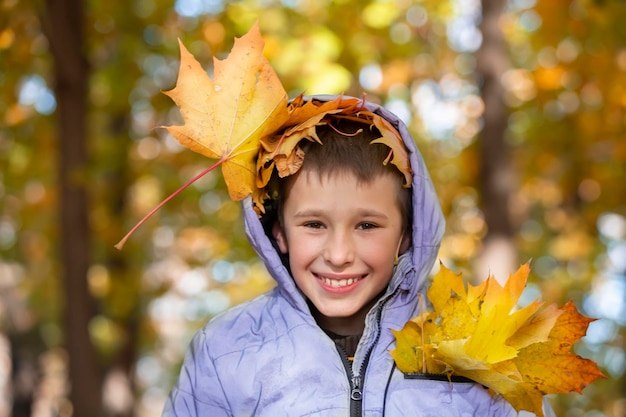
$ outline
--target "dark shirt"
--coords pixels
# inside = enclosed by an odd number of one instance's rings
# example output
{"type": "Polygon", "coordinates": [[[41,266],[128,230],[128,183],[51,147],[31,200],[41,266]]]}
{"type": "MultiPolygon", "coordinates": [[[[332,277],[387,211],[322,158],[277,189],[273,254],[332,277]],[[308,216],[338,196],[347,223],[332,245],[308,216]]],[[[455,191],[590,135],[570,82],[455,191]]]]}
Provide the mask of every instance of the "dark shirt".
{"type": "Polygon", "coordinates": [[[339,346],[340,346],[347,355],[348,359],[352,361],[356,352],[356,350],[362,334],[352,335],[339,335],[330,331],[324,330],[329,337],[339,346]]]}

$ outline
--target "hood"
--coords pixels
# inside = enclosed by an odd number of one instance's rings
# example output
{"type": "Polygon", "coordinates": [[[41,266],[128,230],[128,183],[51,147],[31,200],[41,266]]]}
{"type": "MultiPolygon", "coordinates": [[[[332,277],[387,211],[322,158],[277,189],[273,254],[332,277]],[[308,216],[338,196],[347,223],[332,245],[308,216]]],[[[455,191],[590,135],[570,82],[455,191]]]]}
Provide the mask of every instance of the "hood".
{"type": "MultiPolygon", "coordinates": [[[[409,159],[413,173],[412,184],[412,205],[413,215],[411,248],[401,258],[400,266],[409,262],[414,273],[403,274],[402,278],[393,280],[391,285],[400,285],[414,293],[420,290],[433,266],[445,228],[445,222],[438,199],[423,158],[404,123],[394,114],[377,104],[366,102],[364,107],[382,117],[392,124],[400,134],[409,153],[409,159]]],[[[252,246],[290,302],[297,308],[303,311],[309,310],[305,300],[296,286],[288,270],[284,265],[280,254],[271,238],[266,233],[267,226],[262,223],[253,207],[252,200],[248,197],[242,201],[246,234],[252,246]]],[[[334,100],[338,96],[332,95],[319,95],[305,98],[326,101],[334,100]]]]}

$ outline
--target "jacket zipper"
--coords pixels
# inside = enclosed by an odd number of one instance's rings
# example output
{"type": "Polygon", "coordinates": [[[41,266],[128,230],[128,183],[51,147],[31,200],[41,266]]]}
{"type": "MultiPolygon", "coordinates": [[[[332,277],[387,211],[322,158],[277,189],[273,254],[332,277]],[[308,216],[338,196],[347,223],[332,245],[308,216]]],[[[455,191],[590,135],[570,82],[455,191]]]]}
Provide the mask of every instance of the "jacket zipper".
{"type": "Polygon", "coordinates": [[[336,343],[337,352],[338,351],[346,372],[350,386],[350,417],[356,417],[361,416],[361,402],[362,398],[361,383],[361,379],[360,375],[354,375],[352,368],[352,363],[349,359],[347,354],[343,347],[336,343]]]}
{"type": "Polygon", "coordinates": [[[380,324],[379,322],[381,309],[378,314],[377,321],[379,328],[378,327],[376,338],[369,348],[357,374],[355,375],[350,366],[350,372],[351,392],[350,396],[351,402],[351,417],[362,417],[362,377],[365,373],[368,364],[373,350],[378,341],[380,334],[380,324]]]}
{"type": "Polygon", "coordinates": [[[350,417],[362,417],[362,400],[361,379],[360,375],[354,375],[352,371],[350,371],[351,376],[350,379],[351,388],[350,399],[350,417]]]}
{"type": "Polygon", "coordinates": [[[351,417],[362,417],[362,388],[361,384],[362,380],[361,376],[364,372],[366,366],[366,362],[369,361],[369,356],[368,354],[366,361],[365,360],[356,376],[351,370],[351,392],[350,397],[351,401],[350,414],[351,417]]]}
{"type": "Polygon", "coordinates": [[[369,347],[364,359],[357,374],[355,375],[352,368],[352,364],[349,360],[344,350],[338,346],[349,378],[351,391],[350,394],[350,417],[362,417],[362,378],[364,375],[372,353],[374,348],[380,339],[381,329],[380,323],[383,309],[387,302],[393,298],[397,292],[397,289],[378,306],[376,313],[377,332],[373,343],[369,347]]]}

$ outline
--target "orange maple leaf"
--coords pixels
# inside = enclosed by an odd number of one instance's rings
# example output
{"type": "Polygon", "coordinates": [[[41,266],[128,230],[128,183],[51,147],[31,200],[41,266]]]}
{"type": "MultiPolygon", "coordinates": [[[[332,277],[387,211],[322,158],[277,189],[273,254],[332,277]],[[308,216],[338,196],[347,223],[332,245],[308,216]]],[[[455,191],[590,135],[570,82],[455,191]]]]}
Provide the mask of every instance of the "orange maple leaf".
{"type": "Polygon", "coordinates": [[[360,105],[361,101],[354,98],[344,99],[340,96],[334,100],[325,102],[314,100],[305,100],[304,96],[301,94],[290,103],[288,110],[289,117],[283,120],[281,125],[276,134],[267,136],[261,139],[262,146],[257,163],[257,186],[261,188],[266,186],[270,179],[272,171],[276,167],[279,176],[283,177],[295,174],[303,164],[304,153],[298,145],[304,139],[322,144],[316,133],[316,127],[327,123],[327,116],[353,112],[356,107],[360,105]]]}
{"type": "Polygon", "coordinates": [[[382,134],[382,137],[376,140],[372,141],[372,143],[382,143],[387,145],[391,150],[388,158],[385,164],[390,162],[396,166],[398,170],[404,174],[405,178],[404,186],[408,189],[411,185],[412,179],[412,172],[408,156],[408,154],[401,137],[397,130],[393,127],[389,121],[375,114],[371,113],[374,124],[382,134]]]}
{"type": "Polygon", "coordinates": [[[384,118],[367,110],[364,105],[364,101],[354,98],[345,98],[340,96],[333,100],[324,102],[316,100],[307,100],[301,95],[292,101],[289,107],[289,116],[275,135],[268,136],[261,140],[262,147],[257,165],[257,187],[265,187],[270,179],[274,167],[281,178],[296,173],[303,164],[304,154],[298,144],[304,139],[322,144],[316,133],[316,127],[325,124],[330,124],[332,119],[347,119],[362,123],[366,126],[375,126],[382,136],[370,142],[386,144],[390,149],[388,158],[384,161],[385,165],[390,162],[396,166],[405,176],[405,187],[411,187],[412,175],[408,154],[401,137],[397,130],[384,118]]]}
{"type": "Polygon", "coordinates": [[[260,34],[257,22],[248,33],[236,39],[230,54],[225,60],[214,59],[214,76],[213,81],[179,40],[181,52],[180,67],[176,87],[166,93],[178,106],[184,121],[183,126],[166,126],[167,130],[184,146],[217,161],[162,202],[139,222],[115,247],[121,248],[130,235],[149,217],[178,193],[202,176],[221,164],[224,178],[231,198],[236,201],[251,195],[257,206],[262,207],[262,201],[265,197],[264,190],[256,187],[256,163],[261,137],[276,130],[288,115],[287,105],[288,99],[287,94],[272,67],[263,55],[264,42],[260,34]]]}
{"type": "Polygon", "coordinates": [[[476,286],[469,285],[466,290],[461,274],[454,274],[442,265],[428,291],[428,297],[433,307],[408,322],[402,330],[391,330],[396,338],[396,348],[390,352],[400,370],[406,373],[425,373],[457,375],[472,379],[504,397],[518,410],[526,410],[543,417],[542,402],[544,395],[554,393],[579,392],[590,383],[604,376],[595,363],[571,352],[572,347],[586,332],[589,323],[595,320],[581,315],[570,301],[559,309],[556,305],[535,301],[520,309],[516,305],[526,284],[530,267],[525,263],[502,287],[493,276],[476,286]]]}
{"type": "Polygon", "coordinates": [[[266,132],[275,131],[287,114],[287,95],[280,81],[269,63],[262,54],[264,44],[256,23],[247,34],[236,40],[230,55],[223,61],[214,58],[214,80],[210,79],[200,65],[181,43],[181,64],[176,88],[166,93],[180,108],[185,124],[181,126],[167,126],[167,130],[183,145],[221,163],[225,181],[232,199],[238,201],[252,194],[257,202],[261,197],[255,194],[260,190],[256,186],[256,161],[260,140],[266,132]]]}

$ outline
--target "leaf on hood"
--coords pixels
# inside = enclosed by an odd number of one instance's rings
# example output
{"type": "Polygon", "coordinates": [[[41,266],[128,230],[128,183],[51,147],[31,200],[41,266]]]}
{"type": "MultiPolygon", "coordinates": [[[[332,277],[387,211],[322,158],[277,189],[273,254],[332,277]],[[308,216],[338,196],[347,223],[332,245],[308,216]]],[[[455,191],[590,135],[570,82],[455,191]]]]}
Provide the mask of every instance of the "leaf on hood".
{"type": "Polygon", "coordinates": [[[340,96],[334,100],[325,102],[314,100],[305,100],[303,95],[299,95],[290,104],[288,108],[288,117],[282,123],[276,134],[264,137],[260,140],[262,146],[257,163],[257,186],[261,188],[266,186],[270,179],[272,171],[276,167],[280,178],[295,174],[303,164],[304,153],[297,144],[304,139],[322,144],[316,133],[316,127],[328,123],[327,116],[354,112],[355,108],[361,104],[360,100],[354,98],[344,99],[340,96]]]}
{"type": "Polygon", "coordinates": [[[406,373],[424,373],[456,375],[467,377],[503,396],[519,411],[526,410],[543,417],[542,400],[544,395],[554,393],[579,392],[590,383],[604,376],[595,363],[571,352],[572,347],[586,332],[589,323],[595,320],[581,315],[571,301],[560,308],[553,304],[534,301],[522,309],[515,307],[527,282],[530,265],[524,264],[501,286],[493,276],[476,286],[468,285],[466,290],[460,274],[454,274],[442,265],[428,291],[428,297],[433,307],[408,322],[402,330],[393,330],[396,340],[396,348],[390,352],[400,370],[406,373]]]}
{"type": "Polygon", "coordinates": [[[355,98],[344,98],[340,96],[331,101],[307,100],[300,94],[289,106],[289,117],[282,125],[277,134],[266,137],[261,140],[262,149],[257,164],[257,186],[264,187],[270,181],[272,170],[276,167],[280,178],[296,173],[303,164],[304,154],[298,144],[304,139],[322,144],[316,133],[317,126],[328,124],[334,119],[346,119],[362,123],[364,127],[371,126],[376,127],[382,136],[370,143],[381,143],[386,145],[390,148],[389,157],[384,161],[385,165],[391,161],[405,177],[405,187],[411,187],[412,175],[408,154],[401,136],[395,128],[384,118],[365,109],[363,101],[355,98]]]}
{"type": "Polygon", "coordinates": [[[404,187],[409,188],[412,182],[412,172],[407,152],[402,139],[398,131],[393,127],[389,121],[375,114],[372,114],[374,124],[382,134],[382,137],[376,140],[372,141],[372,143],[381,143],[387,145],[391,150],[386,163],[390,162],[396,166],[398,170],[404,174],[405,178],[404,187]]]}

